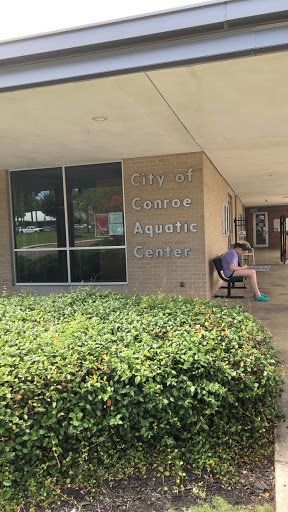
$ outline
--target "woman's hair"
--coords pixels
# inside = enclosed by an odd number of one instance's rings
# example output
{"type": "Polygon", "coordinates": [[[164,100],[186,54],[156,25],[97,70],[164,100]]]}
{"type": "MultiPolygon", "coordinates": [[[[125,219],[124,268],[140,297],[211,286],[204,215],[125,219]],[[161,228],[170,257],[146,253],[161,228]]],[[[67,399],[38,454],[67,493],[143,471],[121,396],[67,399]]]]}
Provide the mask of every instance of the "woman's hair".
{"type": "Polygon", "coordinates": [[[243,243],[235,243],[234,246],[234,248],[241,248],[243,251],[247,251],[248,247],[247,244],[243,243]]]}

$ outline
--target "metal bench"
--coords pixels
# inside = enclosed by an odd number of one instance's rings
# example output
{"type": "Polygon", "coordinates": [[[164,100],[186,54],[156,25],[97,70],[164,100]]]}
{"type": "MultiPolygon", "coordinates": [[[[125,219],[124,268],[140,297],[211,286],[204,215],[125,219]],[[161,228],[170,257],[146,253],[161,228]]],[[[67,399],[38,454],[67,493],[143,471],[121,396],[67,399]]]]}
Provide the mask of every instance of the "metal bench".
{"type": "MultiPolygon", "coordinates": [[[[220,297],[222,297],[228,299],[232,298],[235,299],[244,299],[244,296],[231,296],[231,288],[235,288],[235,283],[238,282],[244,282],[244,278],[241,276],[237,276],[233,277],[233,274],[231,277],[227,278],[223,275],[222,262],[222,258],[223,257],[219,256],[215,258],[214,257],[213,262],[219,276],[223,281],[227,283],[227,286],[221,286],[221,288],[223,288],[227,289],[227,294],[226,296],[218,295],[214,295],[215,298],[220,297]]],[[[246,288],[246,287],[245,283],[244,286],[239,286],[236,288],[246,288]]]]}

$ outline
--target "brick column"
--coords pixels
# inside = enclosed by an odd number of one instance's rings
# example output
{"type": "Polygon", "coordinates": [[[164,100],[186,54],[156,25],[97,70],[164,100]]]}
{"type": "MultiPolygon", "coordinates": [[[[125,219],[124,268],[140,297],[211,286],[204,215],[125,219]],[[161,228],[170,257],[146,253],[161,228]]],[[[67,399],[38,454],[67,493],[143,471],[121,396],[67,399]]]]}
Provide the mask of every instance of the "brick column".
{"type": "Polygon", "coordinates": [[[10,213],[9,190],[9,180],[8,171],[4,170],[0,170],[0,233],[1,237],[0,252],[0,295],[4,293],[11,293],[11,289],[13,282],[13,257],[11,233],[11,218],[10,213]]]}
{"type": "Polygon", "coordinates": [[[128,283],[129,293],[152,294],[159,293],[178,294],[193,298],[207,298],[207,279],[205,259],[203,194],[202,153],[167,155],[123,160],[124,178],[125,210],[126,219],[128,283]]]}

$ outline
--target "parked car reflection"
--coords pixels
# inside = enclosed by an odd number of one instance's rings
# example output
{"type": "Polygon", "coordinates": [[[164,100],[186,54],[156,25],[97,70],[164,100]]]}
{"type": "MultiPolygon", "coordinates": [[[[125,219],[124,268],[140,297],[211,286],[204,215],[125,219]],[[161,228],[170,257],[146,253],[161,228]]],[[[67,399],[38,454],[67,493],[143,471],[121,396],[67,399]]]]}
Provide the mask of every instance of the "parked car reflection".
{"type": "Polygon", "coordinates": [[[22,232],[25,234],[38,232],[39,233],[44,228],[40,228],[36,226],[27,226],[26,228],[22,228],[22,232]]]}

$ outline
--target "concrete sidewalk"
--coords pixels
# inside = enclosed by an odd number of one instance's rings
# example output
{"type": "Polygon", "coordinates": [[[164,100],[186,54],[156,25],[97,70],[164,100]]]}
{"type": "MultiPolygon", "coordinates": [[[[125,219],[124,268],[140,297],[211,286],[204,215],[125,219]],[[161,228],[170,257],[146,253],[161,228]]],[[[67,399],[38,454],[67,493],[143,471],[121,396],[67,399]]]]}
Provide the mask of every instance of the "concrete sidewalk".
{"type": "MultiPolygon", "coordinates": [[[[266,303],[254,301],[252,289],[247,279],[247,289],[242,289],[238,291],[239,295],[244,295],[245,299],[240,301],[243,305],[252,315],[263,323],[270,331],[273,337],[276,347],[280,353],[280,358],[285,360],[283,365],[285,380],[285,384],[281,402],[281,410],[288,416],[288,339],[287,335],[288,327],[288,260],[285,265],[280,263],[279,252],[267,249],[259,249],[255,251],[256,265],[271,265],[270,271],[266,272],[257,272],[257,276],[260,292],[268,294],[270,301],[266,303]]],[[[288,512],[288,418],[285,423],[281,423],[276,432],[275,457],[275,480],[276,512],[288,512]]],[[[219,294],[225,294],[225,290],[219,289],[219,294]]],[[[238,293],[232,290],[232,295],[238,293]]]]}

